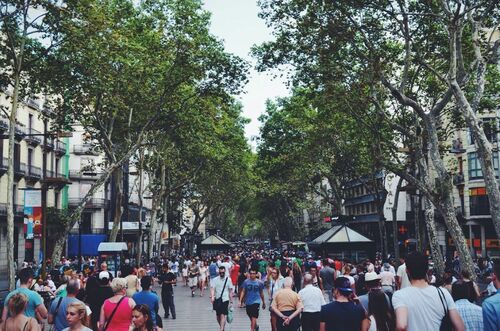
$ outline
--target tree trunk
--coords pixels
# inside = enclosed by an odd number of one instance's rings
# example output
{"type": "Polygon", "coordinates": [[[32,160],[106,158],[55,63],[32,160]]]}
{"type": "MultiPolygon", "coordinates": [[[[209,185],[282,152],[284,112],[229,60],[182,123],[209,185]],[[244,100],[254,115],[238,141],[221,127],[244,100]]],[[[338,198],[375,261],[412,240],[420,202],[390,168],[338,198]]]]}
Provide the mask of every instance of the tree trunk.
{"type": "Polygon", "coordinates": [[[420,217],[420,213],[418,201],[418,195],[417,193],[412,196],[411,202],[412,200],[412,209],[414,212],[414,221],[415,233],[416,245],[416,249],[418,252],[422,252],[422,246],[420,234],[420,220],[419,222],[420,217]]]}
{"type": "Polygon", "coordinates": [[[114,200],[115,208],[115,213],[113,222],[113,226],[109,236],[109,242],[116,242],[117,238],[123,211],[123,170],[121,167],[114,170],[113,175],[113,179],[112,183],[114,183],[115,187],[115,202],[114,200]]]}
{"type": "Polygon", "coordinates": [[[142,218],[143,204],[143,168],[144,154],[144,150],[141,150],[140,154],[139,167],[139,174],[138,172],[139,180],[138,188],[139,208],[139,234],[136,243],[137,246],[136,257],[137,264],[138,266],[142,258],[143,229],[142,226],[143,222],[142,218]]]}
{"type": "Polygon", "coordinates": [[[436,222],[434,216],[434,207],[428,198],[423,197],[424,206],[425,222],[429,239],[430,246],[436,274],[441,276],[444,274],[445,268],[444,261],[437,236],[436,222]]]}
{"type": "Polygon", "coordinates": [[[399,179],[396,190],[394,198],[394,202],[392,208],[392,224],[393,240],[394,254],[396,261],[399,261],[400,252],[399,251],[398,229],[397,220],[397,210],[399,202],[399,198],[401,186],[402,186],[403,178],[399,177],[399,179]]]}
{"type": "Polygon", "coordinates": [[[473,261],[464,236],[456,215],[453,200],[453,196],[451,175],[447,170],[439,150],[439,141],[436,126],[436,120],[432,111],[425,119],[425,123],[429,141],[429,155],[437,175],[435,187],[438,195],[437,199],[438,205],[436,205],[443,217],[459,254],[462,266],[466,271],[467,269],[475,280],[475,273],[473,261]]]}
{"type": "Polygon", "coordinates": [[[10,292],[15,289],[14,249],[15,242],[14,241],[14,194],[17,194],[14,191],[14,158],[15,136],[16,121],[18,104],[20,81],[20,75],[18,72],[15,76],[14,90],[13,93],[11,110],[9,120],[8,156],[7,183],[7,244],[7,251],[8,287],[10,292]]]}

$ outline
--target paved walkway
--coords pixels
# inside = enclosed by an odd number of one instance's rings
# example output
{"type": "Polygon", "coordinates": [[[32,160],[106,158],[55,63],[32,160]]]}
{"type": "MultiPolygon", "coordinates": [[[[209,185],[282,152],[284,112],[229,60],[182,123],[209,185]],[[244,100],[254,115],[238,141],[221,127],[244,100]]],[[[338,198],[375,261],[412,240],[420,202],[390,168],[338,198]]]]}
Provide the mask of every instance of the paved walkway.
{"type": "MultiPolygon", "coordinates": [[[[191,293],[189,288],[181,284],[179,277],[178,284],[174,289],[174,297],[177,315],[175,320],[163,318],[164,330],[187,331],[203,330],[204,331],[218,331],[219,327],[217,322],[215,313],[210,302],[210,292],[208,288],[205,292],[203,297],[200,297],[198,290],[195,297],[191,297],[191,293]]],[[[237,303],[234,308],[234,320],[231,324],[227,324],[225,330],[228,331],[243,331],[250,330],[250,322],[247,316],[244,308],[239,308],[237,303]]],[[[271,331],[269,309],[266,306],[266,310],[261,309],[259,319],[260,331],[271,331]]],[[[160,303],[160,316],[164,317],[164,310],[160,303]]],[[[161,294],[161,289],[157,288],[157,293],[161,294]]]]}

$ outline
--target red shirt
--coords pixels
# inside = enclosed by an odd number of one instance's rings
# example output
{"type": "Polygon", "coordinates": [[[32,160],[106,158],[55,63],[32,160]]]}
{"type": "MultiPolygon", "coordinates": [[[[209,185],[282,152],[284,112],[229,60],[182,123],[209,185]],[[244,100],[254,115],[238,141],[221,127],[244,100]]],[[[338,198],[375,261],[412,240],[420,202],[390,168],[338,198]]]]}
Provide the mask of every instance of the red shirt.
{"type": "Polygon", "coordinates": [[[239,274],[240,266],[239,264],[234,264],[231,270],[231,275],[230,273],[231,280],[234,286],[235,285],[237,284],[237,282],[239,274]]]}

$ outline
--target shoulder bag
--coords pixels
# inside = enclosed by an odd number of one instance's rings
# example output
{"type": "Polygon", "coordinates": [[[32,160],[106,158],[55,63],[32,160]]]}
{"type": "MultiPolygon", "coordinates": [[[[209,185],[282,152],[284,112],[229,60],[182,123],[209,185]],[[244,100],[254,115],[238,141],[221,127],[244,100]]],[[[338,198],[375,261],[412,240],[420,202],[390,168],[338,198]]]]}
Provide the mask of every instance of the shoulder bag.
{"type": "Polygon", "coordinates": [[[215,299],[213,306],[213,310],[220,310],[223,304],[223,302],[222,297],[226,287],[227,281],[229,277],[226,277],[223,288],[221,294],[219,298],[215,299]]]}
{"type": "Polygon", "coordinates": [[[58,304],[57,302],[56,308],[53,315],[54,321],[52,322],[54,322],[50,328],[50,331],[54,331],[56,330],[55,327],[55,320],[57,317],[57,316],[61,302],[62,302],[63,297],[59,297],[58,304]]]}
{"type": "Polygon", "coordinates": [[[450,316],[448,306],[445,295],[440,288],[437,288],[439,297],[442,304],[445,315],[442,319],[439,331],[452,331],[453,327],[450,316]]]}
{"type": "Polygon", "coordinates": [[[118,302],[111,314],[109,318],[105,323],[103,330],[104,331],[107,329],[114,316],[114,315],[118,308],[121,303],[126,296],[123,296],[118,302]]]}

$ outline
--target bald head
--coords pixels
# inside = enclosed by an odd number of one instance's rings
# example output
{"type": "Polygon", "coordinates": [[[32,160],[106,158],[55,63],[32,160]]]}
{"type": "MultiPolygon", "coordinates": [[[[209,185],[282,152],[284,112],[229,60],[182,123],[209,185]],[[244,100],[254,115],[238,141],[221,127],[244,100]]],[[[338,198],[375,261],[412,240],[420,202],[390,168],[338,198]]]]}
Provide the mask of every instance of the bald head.
{"type": "Polygon", "coordinates": [[[293,279],[290,277],[286,277],[284,280],[283,284],[284,288],[291,288],[293,285],[293,279]]]}
{"type": "Polygon", "coordinates": [[[313,278],[312,274],[306,273],[303,280],[304,286],[309,285],[307,284],[312,284],[313,278]]]}

